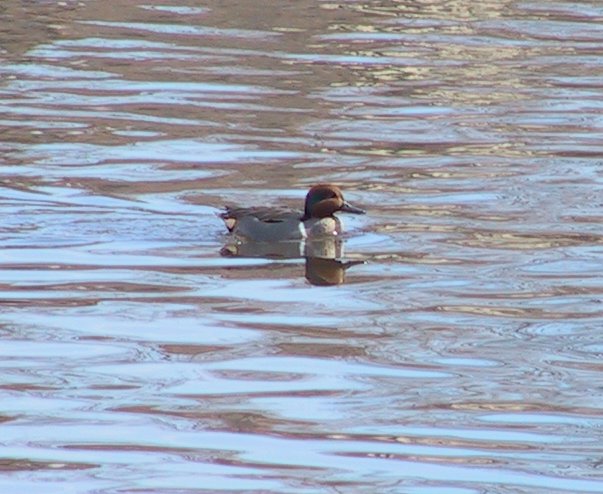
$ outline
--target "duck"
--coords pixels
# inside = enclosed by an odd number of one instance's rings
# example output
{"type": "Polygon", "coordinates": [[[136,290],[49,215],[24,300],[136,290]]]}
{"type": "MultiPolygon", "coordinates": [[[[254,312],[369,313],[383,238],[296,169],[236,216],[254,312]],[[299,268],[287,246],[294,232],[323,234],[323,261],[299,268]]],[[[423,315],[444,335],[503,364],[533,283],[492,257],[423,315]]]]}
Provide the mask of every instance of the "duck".
{"type": "Polygon", "coordinates": [[[338,186],[331,184],[319,184],[311,187],[306,195],[304,211],[300,211],[276,206],[252,207],[236,207],[226,206],[224,211],[218,215],[224,222],[229,232],[238,238],[256,242],[270,242],[289,241],[340,235],[343,231],[341,220],[334,213],[342,212],[354,214],[365,214],[364,210],[354,206],[344,200],[341,190],[338,186]]]}

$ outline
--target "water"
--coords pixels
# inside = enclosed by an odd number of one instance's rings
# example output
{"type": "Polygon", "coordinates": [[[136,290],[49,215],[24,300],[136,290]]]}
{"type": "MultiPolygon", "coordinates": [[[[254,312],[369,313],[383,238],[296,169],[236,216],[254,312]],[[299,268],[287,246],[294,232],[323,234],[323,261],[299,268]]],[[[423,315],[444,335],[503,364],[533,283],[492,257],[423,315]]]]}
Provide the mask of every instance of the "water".
{"type": "Polygon", "coordinates": [[[123,0],[47,2],[3,1],[0,22],[0,214],[0,367],[0,492],[5,493],[214,493],[384,493],[433,494],[602,492],[603,410],[601,405],[602,243],[601,49],[603,8],[595,1],[281,2],[138,3],[123,0]],[[309,185],[336,182],[351,202],[368,210],[366,217],[345,216],[347,234],[341,243],[319,246],[319,259],[299,257],[305,246],[260,251],[233,244],[216,214],[224,203],[300,205],[309,185]]]}

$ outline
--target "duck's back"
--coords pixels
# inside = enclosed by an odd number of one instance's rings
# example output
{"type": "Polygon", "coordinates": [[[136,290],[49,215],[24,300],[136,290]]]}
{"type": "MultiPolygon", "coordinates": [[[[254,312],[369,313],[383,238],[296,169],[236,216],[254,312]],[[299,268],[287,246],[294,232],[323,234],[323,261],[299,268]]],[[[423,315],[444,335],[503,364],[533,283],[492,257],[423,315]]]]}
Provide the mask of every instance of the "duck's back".
{"type": "Polygon", "coordinates": [[[229,231],[238,236],[250,240],[262,242],[274,242],[288,240],[298,240],[306,236],[302,221],[302,212],[286,208],[253,207],[249,208],[241,207],[226,207],[226,209],[220,216],[224,221],[229,231]]]}

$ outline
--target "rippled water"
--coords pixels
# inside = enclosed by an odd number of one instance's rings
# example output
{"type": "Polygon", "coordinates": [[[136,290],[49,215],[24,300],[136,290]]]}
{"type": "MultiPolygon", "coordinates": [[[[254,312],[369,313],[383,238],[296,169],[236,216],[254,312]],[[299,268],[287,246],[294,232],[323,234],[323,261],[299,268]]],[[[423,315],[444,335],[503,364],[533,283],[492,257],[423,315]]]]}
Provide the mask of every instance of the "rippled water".
{"type": "Polygon", "coordinates": [[[0,283],[1,377],[0,384],[0,492],[5,493],[200,493],[204,492],[295,493],[550,493],[603,492],[602,280],[603,7],[598,1],[423,1],[169,2],[116,0],[59,2],[3,0],[0,19],[0,283]],[[259,251],[232,243],[216,214],[224,203],[300,205],[309,186],[322,182],[339,183],[348,199],[369,211],[365,217],[344,217],[348,232],[342,244],[323,248],[334,255],[302,258],[297,244],[291,252],[259,251]]]}

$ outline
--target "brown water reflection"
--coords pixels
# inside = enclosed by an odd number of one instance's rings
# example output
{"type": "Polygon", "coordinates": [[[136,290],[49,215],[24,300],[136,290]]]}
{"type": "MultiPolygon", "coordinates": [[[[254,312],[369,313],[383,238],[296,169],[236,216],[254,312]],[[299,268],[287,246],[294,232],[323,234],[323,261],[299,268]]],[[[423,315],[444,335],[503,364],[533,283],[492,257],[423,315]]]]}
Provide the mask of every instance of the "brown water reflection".
{"type": "Polygon", "coordinates": [[[169,4],[147,1],[20,2],[5,0],[0,8],[0,212],[0,366],[1,492],[372,492],[453,493],[601,492],[601,322],[601,87],[602,6],[592,1],[468,2],[223,2],[169,4]],[[225,204],[299,204],[310,185],[321,182],[340,183],[350,200],[367,208],[367,216],[347,218],[343,241],[311,255],[292,244],[293,256],[231,243],[215,213],[225,204]]]}

